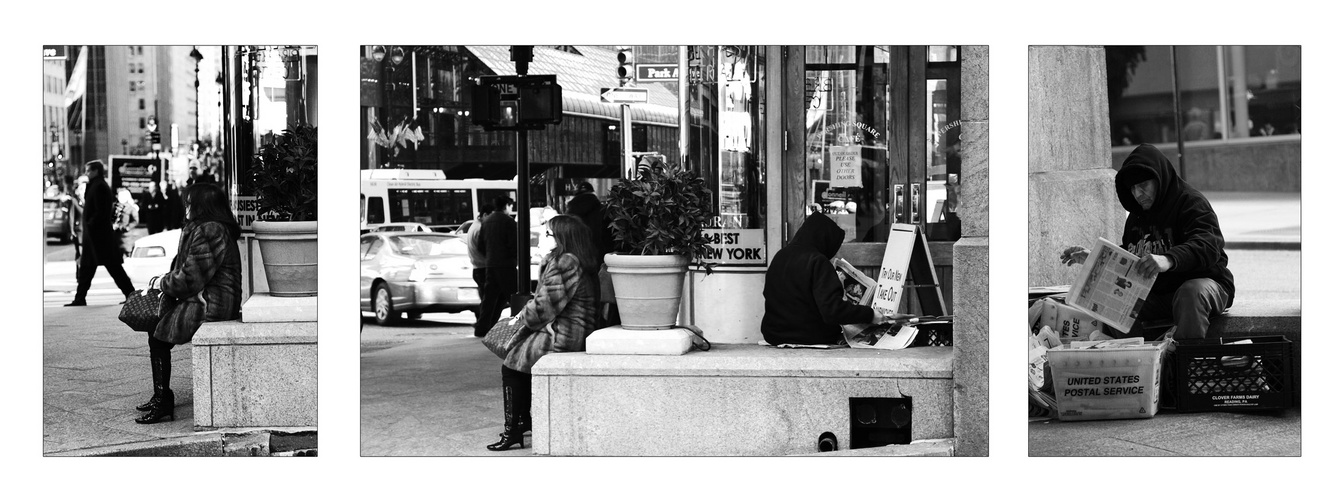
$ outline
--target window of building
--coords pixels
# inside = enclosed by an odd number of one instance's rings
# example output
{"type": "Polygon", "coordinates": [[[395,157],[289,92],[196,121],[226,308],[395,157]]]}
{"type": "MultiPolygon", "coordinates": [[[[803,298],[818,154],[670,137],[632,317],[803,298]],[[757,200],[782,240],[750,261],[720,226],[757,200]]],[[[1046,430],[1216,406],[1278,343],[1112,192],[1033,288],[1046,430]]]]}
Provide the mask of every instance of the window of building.
{"type": "Polygon", "coordinates": [[[145,107],[145,99],[141,98],[138,101],[139,109],[144,111],[145,107]]]}
{"type": "Polygon", "coordinates": [[[144,117],[140,117],[139,120],[139,128],[141,129],[145,129],[146,127],[146,121],[144,117]]]}
{"type": "Polygon", "coordinates": [[[1112,143],[1116,146],[1144,143],[1173,143],[1179,139],[1189,142],[1300,134],[1301,118],[1301,46],[1106,46],[1112,143]]]}

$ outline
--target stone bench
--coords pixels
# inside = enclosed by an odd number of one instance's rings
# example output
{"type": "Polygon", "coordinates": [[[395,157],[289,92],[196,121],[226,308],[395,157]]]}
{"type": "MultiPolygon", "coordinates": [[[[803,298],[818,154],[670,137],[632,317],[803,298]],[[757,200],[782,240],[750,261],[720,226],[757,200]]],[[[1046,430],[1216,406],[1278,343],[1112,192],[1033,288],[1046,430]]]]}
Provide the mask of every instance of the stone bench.
{"type": "Polygon", "coordinates": [[[315,427],[317,422],[317,344],[316,297],[280,298],[256,293],[243,306],[243,320],[208,323],[201,326],[192,341],[195,426],[197,430],[220,428],[253,427],[315,427]]]}
{"type": "Polygon", "coordinates": [[[815,453],[821,433],[830,432],[836,436],[839,451],[851,448],[850,398],[911,398],[911,437],[912,441],[953,438],[953,347],[921,347],[895,351],[864,349],[782,349],[748,344],[717,344],[709,352],[693,351],[681,356],[626,355],[563,353],[546,355],[534,366],[532,407],[534,452],[541,455],[582,456],[771,456],[815,453]]]}

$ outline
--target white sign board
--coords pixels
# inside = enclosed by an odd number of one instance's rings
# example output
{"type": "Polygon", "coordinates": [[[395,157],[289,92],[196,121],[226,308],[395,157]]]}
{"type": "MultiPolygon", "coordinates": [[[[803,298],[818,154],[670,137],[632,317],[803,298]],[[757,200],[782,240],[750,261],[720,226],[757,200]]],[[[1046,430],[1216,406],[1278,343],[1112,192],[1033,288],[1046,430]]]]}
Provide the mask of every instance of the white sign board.
{"type": "Polygon", "coordinates": [[[239,224],[243,230],[250,230],[253,221],[257,220],[257,210],[258,204],[256,200],[256,196],[237,196],[234,198],[235,208],[234,210],[239,224]]]}
{"type": "Polygon", "coordinates": [[[729,229],[707,228],[702,230],[709,243],[710,255],[705,261],[709,263],[728,265],[766,264],[765,229],[729,229]]]}
{"type": "Polygon", "coordinates": [[[878,287],[872,306],[882,314],[889,315],[897,313],[908,275],[908,269],[914,246],[918,240],[917,226],[905,224],[892,224],[884,256],[877,279],[878,287]]]}
{"type": "Polygon", "coordinates": [[[831,187],[862,187],[861,156],[861,145],[851,145],[849,146],[833,146],[829,148],[829,158],[832,169],[831,187]]]}

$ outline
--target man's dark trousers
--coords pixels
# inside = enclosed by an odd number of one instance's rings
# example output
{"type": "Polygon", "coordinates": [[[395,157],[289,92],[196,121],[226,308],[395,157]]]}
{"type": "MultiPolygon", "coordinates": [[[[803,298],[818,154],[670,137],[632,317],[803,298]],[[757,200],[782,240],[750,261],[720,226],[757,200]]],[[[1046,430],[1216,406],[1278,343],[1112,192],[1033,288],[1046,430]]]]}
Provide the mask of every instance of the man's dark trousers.
{"type": "Polygon", "coordinates": [[[479,316],[475,326],[475,337],[483,337],[500,318],[502,310],[509,307],[510,298],[516,291],[517,270],[513,267],[488,267],[485,271],[485,283],[481,301],[479,316]]]}
{"type": "Polygon", "coordinates": [[[91,287],[91,283],[99,265],[106,268],[123,295],[128,295],[134,292],[133,284],[120,263],[98,264],[87,262],[80,262],[77,269],[77,288],[74,302],[85,302],[87,292],[91,287]]]}

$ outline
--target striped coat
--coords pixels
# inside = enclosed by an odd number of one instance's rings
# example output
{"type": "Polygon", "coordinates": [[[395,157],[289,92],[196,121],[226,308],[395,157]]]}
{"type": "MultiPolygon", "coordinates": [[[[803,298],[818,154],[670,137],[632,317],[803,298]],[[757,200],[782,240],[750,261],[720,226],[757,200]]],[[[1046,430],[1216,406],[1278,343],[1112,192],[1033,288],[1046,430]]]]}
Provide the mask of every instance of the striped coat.
{"type": "Polygon", "coordinates": [[[178,253],[169,272],[163,276],[159,283],[164,293],[164,314],[152,335],[159,340],[176,344],[188,343],[201,325],[206,322],[240,319],[241,293],[241,263],[239,246],[224,224],[216,222],[189,223],[182,230],[178,253]]]}
{"type": "Polygon", "coordinates": [[[512,349],[504,359],[503,365],[514,370],[529,373],[534,364],[544,355],[553,352],[584,352],[586,338],[594,329],[597,309],[598,280],[592,274],[583,274],[577,258],[571,254],[564,254],[556,258],[549,257],[542,263],[538,285],[534,298],[526,304],[521,314],[527,328],[534,332],[512,349]],[[543,329],[552,321],[552,333],[543,329]]]}

